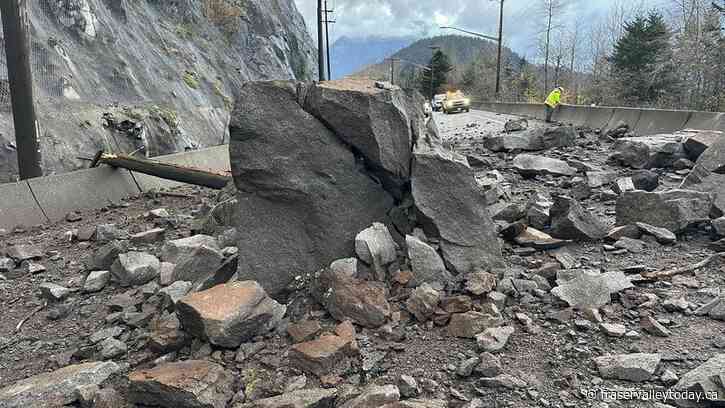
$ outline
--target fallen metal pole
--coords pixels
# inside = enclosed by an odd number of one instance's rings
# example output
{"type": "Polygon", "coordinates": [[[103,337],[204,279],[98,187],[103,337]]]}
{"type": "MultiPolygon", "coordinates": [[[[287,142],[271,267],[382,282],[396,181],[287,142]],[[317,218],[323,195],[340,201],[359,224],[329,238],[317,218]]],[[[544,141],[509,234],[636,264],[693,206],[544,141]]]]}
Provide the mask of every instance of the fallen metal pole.
{"type": "Polygon", "coordinates": [[[96,162],[106,164],[113,167],[126,169],[145,174],[179,182],[217,189],[222,189],[231,181],[231,177],[228,175],[192,168],[131,157],[130,156],[110,154],[100,154],[96,162]]]}

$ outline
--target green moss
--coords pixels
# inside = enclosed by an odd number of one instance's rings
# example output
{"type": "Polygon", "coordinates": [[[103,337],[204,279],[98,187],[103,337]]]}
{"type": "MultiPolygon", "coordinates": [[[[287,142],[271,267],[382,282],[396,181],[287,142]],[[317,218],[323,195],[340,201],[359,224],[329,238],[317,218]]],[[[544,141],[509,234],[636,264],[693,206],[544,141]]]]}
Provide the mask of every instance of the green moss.
{"type": "Polygon", "coordinates": [[[189,87],[193,89],[198,89],[200,85],[198,78],[198,74],[192,71],[186,71],[183,76],[183,80],[186,84],[189,87]]]}
{"type": "Polygon", "coordinates": [[[217,80],[214,84],[214,90],[215,94],[219,96],[223,101],[225,106],[228,110],[231,110],[232,106],[232,99],[224,93],[222,88],[223,84],[221,80],[217,78],[217,80]]]}
{"type": "Polygon", "coordinates": [[[170,109],[164,108],[155,105],[150,108],[150,112],[155,116],[159,118],[165,122],[170,128],[175,129],[178,127],[178,115],[176,111],[170,109]]]}
{"type": "Polygon", "coordinates": [[[193,34],[194,34],[192,26],[188,23],[185,23],[177,25],[175,31],[177,36],[183,39],[189,39],[193,38],[193,34]]]}
{"type": "Polygon", "coordinates": [[[244,375],[244,379],[245,387],[244,392],[246,396],[252,395],[258,384],[260,380],[258,377],[258,372],[254,369],[250,369],[245,371],[244,375]]]}

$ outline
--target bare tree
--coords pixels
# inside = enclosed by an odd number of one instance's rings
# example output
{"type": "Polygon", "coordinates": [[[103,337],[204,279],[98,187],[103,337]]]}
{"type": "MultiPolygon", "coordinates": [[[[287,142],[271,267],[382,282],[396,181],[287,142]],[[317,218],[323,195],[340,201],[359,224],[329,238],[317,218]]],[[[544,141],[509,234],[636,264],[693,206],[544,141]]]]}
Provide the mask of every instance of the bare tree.
{"type": "Polygon", "coordinates": [[[561,22],[565,16],[566,11],[572,0],[538,0],[536,14],[544,19],[546,23],[545,29],[541,33],[544,39],[542,48],[544,53],[544,95],[549,91],[549,64],[551,53],[551,44],[552,36],[557,30],[561,28],[561,22]]]}

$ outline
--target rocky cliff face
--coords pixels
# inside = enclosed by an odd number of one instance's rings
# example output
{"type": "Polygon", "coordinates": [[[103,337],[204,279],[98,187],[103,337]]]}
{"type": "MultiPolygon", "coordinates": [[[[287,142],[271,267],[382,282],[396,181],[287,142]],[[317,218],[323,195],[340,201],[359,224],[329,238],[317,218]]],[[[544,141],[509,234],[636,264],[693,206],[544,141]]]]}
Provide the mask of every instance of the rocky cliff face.
{"type": "MultiPolygon", "coordinates": [[[[58,173],[83,168],[88,163],[78,157],[91,157],[100,149],[138,153],[152,156],[216,145],[227,141],[229,115],[233,99],[232,91],[248,80],[273,79],[310,79],[316,75],[314,45],[292,0],[30,0],[33,45],[32,60],[45,174],[58,173]]],[[[17,174],[10,105],[0,106],[0,181],[13,181],[17,174]]],[[[0,68],[0,92],[8,89],[0,68]]]]}

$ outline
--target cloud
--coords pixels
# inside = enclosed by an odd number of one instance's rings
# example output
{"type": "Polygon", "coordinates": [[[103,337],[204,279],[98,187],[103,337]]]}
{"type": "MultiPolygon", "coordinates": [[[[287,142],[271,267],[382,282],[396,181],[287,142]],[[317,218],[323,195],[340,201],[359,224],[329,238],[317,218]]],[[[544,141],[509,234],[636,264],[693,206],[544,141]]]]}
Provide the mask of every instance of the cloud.
{"type": "MultiPolygon", "coordinates": [[[[451,33],[449,30],[439,30],[439,26],[444,24],[458,27],[494,36],[498,35],[499,0],[328,0],[328,6],[335,9],[334,18],[337,22],[331,27],[331,35],[333,40],[342,36],[359,38],[369,36],[416,36],[420,37],[451,33]]],[[[536,5],[543,0],[505,0],[504,42],[516,51],[531,58],[536,56],[537,35],[543,30],[546,21],[535,13],[536,5]]],[[[602,16],[614,1],[611,0],[567,0],[569,4],[568,10],[559,19],[564,23],[568,23],[577,18],[592,21],[602,16]]],[[[317,0],[295,0],[298,8],[305,18],[311,32],[315,33],[316,25],[317,0]]],[[[648,4],[656,5],[663,0],[644,0],[648,4]]]]}

